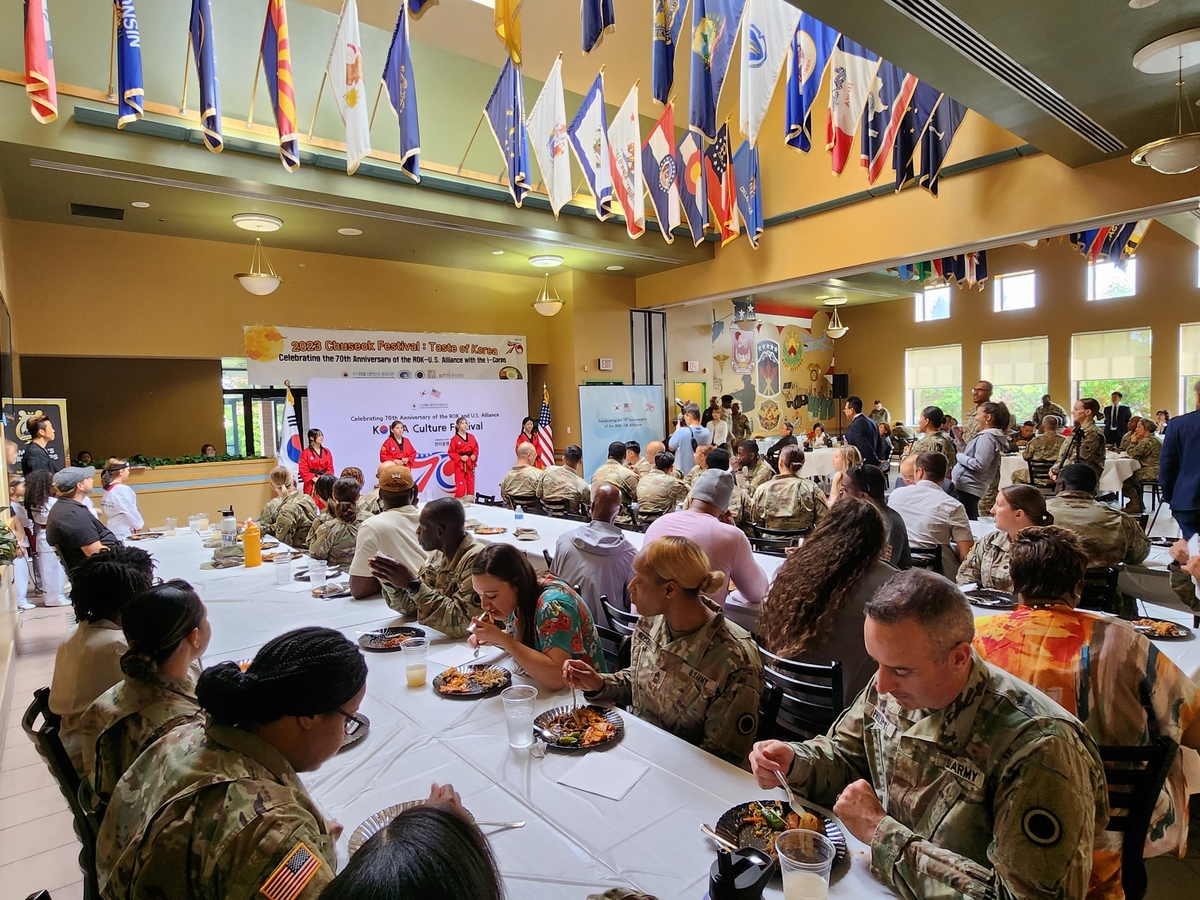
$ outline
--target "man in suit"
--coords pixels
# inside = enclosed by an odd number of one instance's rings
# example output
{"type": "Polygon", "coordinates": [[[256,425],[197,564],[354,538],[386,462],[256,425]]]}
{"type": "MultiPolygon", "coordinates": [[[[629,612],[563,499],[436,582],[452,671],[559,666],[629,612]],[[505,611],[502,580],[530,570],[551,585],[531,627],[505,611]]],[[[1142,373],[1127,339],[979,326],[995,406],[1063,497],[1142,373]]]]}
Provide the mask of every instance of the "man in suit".
{"type": "Polygon", "coordinates": [[[865,464],[878,466],[880,461],[878,450],[880,443],[880,436],[876,423],[862,413],[863,403],[860,397],[852,396],[845,401],[844,412],[850,421],[845,433],[845,441],[859,450],[865,464]]]}
{"type": "Polygon", "coordinates": [[[1105,409],[1104,418],[1104,432],[1105,444],[1116,447],[1128,430],[1128,426],[1131,415],[1130,408],[1122,403],[1123,397],[1122,392],[1113,392],[1111,396],[1111,405],[1105,409]]]}
{"type": "Polygon", "coordinates": [[[1174,517],[1185,539],[1189,539],[1200,530],[1200,379],[1193,385],[1196,401],[1195,411],[1172,419],[1166,434],[1160,457],[1159,477],[1164,502],[1169,503],[1174,517]]]}

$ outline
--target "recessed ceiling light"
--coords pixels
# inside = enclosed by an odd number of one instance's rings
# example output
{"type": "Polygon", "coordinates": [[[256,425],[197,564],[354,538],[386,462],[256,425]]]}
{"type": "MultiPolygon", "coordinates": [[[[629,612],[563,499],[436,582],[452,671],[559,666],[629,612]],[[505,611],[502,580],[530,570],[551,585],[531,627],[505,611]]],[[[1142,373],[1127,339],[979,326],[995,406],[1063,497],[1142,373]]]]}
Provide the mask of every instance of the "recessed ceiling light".
{"type": "Polygon", "coordinates": [[[283,220],[277,217],[259,213],[243,213],[232,216],[232,220],[237,227],[249,231],[263,233],[278,231],[283,225],[283,220]]]}
{"type": "Polygon", "coordinates": [[[150,203],[143,201],[133,201],[131,204],[132,207],[140,209],[145,209],[150,207],[150,203]]]}
{"type": "Polygon", "coordinates": [[[563,257],[555,255],[537,255],[529,258],[529,262],[532,266],[540,268],[548,268],[561,266],[563,262],[563,257]]]}
{"type": "Polygon", "coordinates": [[[620,265],[611,265],[606,267],[608,271],[623,271],[625,266],[620,265]]]}
{"type": "Polygon", "coordinates": [[[492,251],[492,255],[499,256],[499,255],[503,255],[505,251],[501,249],[497,249],[492,251]]]}
{"type": "Polygon", "coordinates": [[[338,233],[345,236],[357,236],[363,233],[361,229],[349,227],[345,227],[337,229],[338,233]]]}

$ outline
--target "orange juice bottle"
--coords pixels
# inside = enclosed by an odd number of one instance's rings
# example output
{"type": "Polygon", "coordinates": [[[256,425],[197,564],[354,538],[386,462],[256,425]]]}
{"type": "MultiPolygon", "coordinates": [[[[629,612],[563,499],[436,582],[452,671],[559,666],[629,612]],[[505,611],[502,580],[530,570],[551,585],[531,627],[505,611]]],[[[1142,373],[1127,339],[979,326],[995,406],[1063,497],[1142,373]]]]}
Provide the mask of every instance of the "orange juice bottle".
{"type": "Polygon", "coordinates": [[[261,543],[261,532],[259,526],[250,518],[245,528],[243,537],[244,557],[245,568],[257,567],[262,565],[261,543]]]}

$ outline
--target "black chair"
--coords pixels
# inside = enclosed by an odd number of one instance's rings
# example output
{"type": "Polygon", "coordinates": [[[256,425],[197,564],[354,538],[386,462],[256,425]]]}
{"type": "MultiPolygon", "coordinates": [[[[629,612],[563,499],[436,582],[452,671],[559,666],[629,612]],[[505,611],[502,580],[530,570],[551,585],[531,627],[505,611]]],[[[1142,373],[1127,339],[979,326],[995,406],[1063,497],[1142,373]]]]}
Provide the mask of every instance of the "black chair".
{"type": "Polygon", "coordinates": [[[787,546],[799,546],[806,537],[810,535],[813,529],[811,527],[799,529],[774,529],[754,524],[752,528],[755,537],[762,539],[772,540],[783,543],[787,546]]]}
{"type": "Polygon", "coordinates": [[[789,545],[770,539],[751,537],[749,540],[755,552],[784,558],[787,556],[786,550],[789,545]]]}
{"type": "Polygon", "coordinates": [[[610,672],[616,672],[629,667],[631,659],[631,645],[630,638],[626,635],[597,623],[596,627],[604,657],[610,672]]]}
{"type": "Polygon", "coordinates": [[[632,635],[640,616],[636,614],[619,609],[608,600],[607,595],[601,595],[600,601],[610,627],[624,635],[632,635]]]}
{"type": "Polygon", "coordinates": [[[1143,505],[1144,503],[1144,493],[1147,488],[1150,490],[1150,509],[1155,509],[1161,502],[1161,485],[1157,479],[1145,480],[1141,482],[1141,488],[1143,496],[1143,505]]]}
{"type": "Polygon", "coordinates": [[[548,550],[544,549],[543,554],[547,569],[553,572],[553,558],[548,550]]]}
{"type": "Polygon", "coordinates": [[[772,691],[764,691],[764,700],[760,707],[759,739],[772,738],[806,740],[826,733],[846,707],[841,663],[836,661],[829,665],[816,665],[783,659],[765,650],[759,642],[759,651],[763,662],[766,684],[772,691]]]}
{"type": "Polygon", "coordinates": [[[475,502],[481,505],[492,507],[497,507],[504,506],[502,502],[497,500],[496,495],[489,495],[480,493],[476,493],[475,498],[475,502]]]}
{"type": "Polygon", "coordinates": [[[1122,883],[1126,900],[1142,900],[1147,890],[1148,879],[1143,856],[1144,846],[1154,809],[1178,750],[1178,745],[1161,737],[1155,744],[1135,747],[1103,746],[1098,747],[1104,767],[1108,795],[1109,819],[1105,830],[1122,833],[1122,883]]]}
{"type": "Polygon", "coordinates": [[[920,568],[929,570],[944,575],[942,552],[942,547],[925,547],[912,545],[910,549],[912,568],[920,568]]]}
{"type": "Polygon", "coordinates": [[[1120,573],[1120,567],[1097,567],[1086,570],[1080,598],[1076,605],[1078,608],[1098,610],[1117,615],[1120,611],[1121,598],[1117,587],[1120,573]]]}
{"type": "Polygon", "coordinates": [[[50,710],[48,703],[50,688],[44,687],[34,691],[34,698],[22,719],[22,727],[34,742],[40,754],[46,762],[55,780],[68,803],[74,818],[75,829],[81,843],[79,862],[83,875],[83,900],[99,900],[95,860],[95,848],[98,825],[79,802],[80,779],[60,737],[61,718],[50,710]],[[40,728],[34,725],[41,720],[40,728]]]}
{"type": "Polygon", "coordinates": [[[45,890],[42,890],[28,896],[25,900],[53,900],[49,892],[45,890]]]}
{"type": "Polygon", "coordinates": [[[590,522],[590,516],[585,514],[576,514],[574,513],[566,512],[561,515],[563,519],[584,523],[590,522]]]}
{"type": "Polygon", "coordinates": [[[1031,485],[1045,492],[1054,493],[1055,483],[1050,480],[1050,470],[1055,466],[1055,461],[1043,460],[1027,460],[1027,466],[1031,485]]]}

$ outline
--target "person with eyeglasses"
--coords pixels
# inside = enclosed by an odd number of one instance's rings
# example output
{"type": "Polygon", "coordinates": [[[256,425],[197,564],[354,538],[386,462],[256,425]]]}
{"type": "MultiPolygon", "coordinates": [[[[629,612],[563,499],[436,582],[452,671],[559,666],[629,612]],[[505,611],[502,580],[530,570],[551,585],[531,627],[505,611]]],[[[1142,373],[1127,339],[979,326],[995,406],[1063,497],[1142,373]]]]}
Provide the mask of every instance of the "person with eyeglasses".
{"type": "MultiPolygon", "coordinates": [[[[308,626],[281,635],[264,644],[244,672],[234,661],[207,668],[197,681],[196,696],[208,720],[173,731],[143,753],[118,782],[98,836],[96,852],[99,891],[106,900],[139,897],[185,897],[191,900],[247,900],[260,896],[314,900],[333,879],[337,863],[334,845],[342,826],[325,819],[297,775],[315,770],[340,750],[348,736],[367,724],[357,712],[365,694],[367,667],[359,648],[336,630],[308,626]]],[[[434,786],[430,801],[458,805],[458,797],[451,786],[434,786]]]]}
{"type": "Polygon", "coordinates": [[[146,525],[137,505],[136,492],[126,484],[130,474],[130,466],[127,460],[116,458],[108,458],[101,473],[103,487],[105,492],[101,504],[101,509],[105,513],[107,526],[120,541],[125,542],[131,534],[142,529],[146,525]]]}

